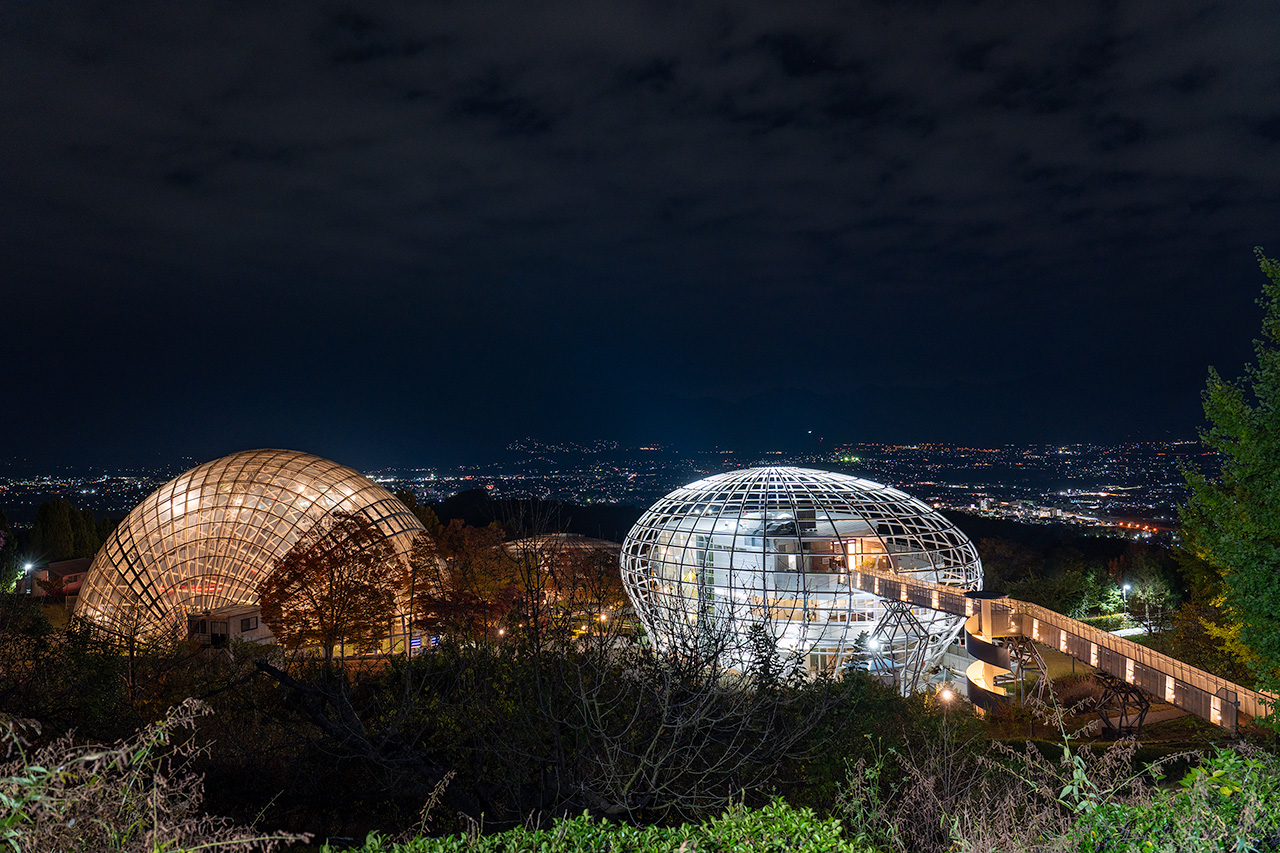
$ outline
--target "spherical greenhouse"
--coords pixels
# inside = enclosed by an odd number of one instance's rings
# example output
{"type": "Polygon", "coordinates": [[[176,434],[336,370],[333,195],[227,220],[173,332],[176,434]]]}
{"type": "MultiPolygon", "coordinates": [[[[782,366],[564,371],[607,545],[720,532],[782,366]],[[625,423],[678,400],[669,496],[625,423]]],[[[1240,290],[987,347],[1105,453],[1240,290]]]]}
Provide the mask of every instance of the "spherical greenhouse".
{"type": "Polygon", "coordinates": [[[318,522],[334,511],[360,512],[390,539],[397,552],[406,557],[421,525],[409,509],[385,489],[350,468],[310,454],[285,450],[255,450],[236,453],[195,467],[159,488],[132,510],[95,555],[76,605],[77,615],[113,633],[157,634],[185,626],[185,614],[236,604],[257,604],[256,587],[286,552],[318,522]]]}
{"type": "Polygon", "coordinates": [[[779,655],[815,671],[830,671],[856,661],[876,671],[893,673],[905,691],[912,689],[941,656],[960,630],[962,618],[885,599],[859,590],[850,583],[849,569],[877,569],[968,590],[981,587],[982,569],[976,550],[967,537],[930,506],[896,489],[843,474],[791,467],[767,467],[735,471],[703,479],[671,492],[646,511],[625,538],[621,559],[623,579],[641,623],[660,650],[712,648],[722,664],[738,670],[750,665],[763,637],[779,655]]]}

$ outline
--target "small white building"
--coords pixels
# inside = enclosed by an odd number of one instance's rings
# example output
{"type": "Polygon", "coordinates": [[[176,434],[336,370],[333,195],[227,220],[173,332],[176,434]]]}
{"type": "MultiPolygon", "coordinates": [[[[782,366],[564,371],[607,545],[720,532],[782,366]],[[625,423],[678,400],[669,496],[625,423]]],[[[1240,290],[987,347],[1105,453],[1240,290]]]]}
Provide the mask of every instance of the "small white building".
{"type": "Polygon", "coordinates": [[[226,647],[233,639],[257,643],[275,643],[275,638],[261,617],[260,608],[257,604],[241,604],[226,606],[188,615],[188,638],[214,648],[226,647]]]}

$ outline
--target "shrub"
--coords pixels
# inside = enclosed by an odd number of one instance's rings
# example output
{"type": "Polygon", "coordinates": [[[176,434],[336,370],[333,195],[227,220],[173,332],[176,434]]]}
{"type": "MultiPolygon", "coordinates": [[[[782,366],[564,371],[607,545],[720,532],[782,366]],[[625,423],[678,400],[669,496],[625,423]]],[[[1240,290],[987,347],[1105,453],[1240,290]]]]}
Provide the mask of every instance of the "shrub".
{"type": "MultiPolygon", "coordinates": [[[[686,824],[676,827],[636,827],[583,816],[556,821],[549,830],[519,828],[488,836],[459,834],[443,838],[418,838],[397,844],[372,834],[357,853],[716,853],[732,851],[752,851],[756,853],[876,853],[871,848],[846,840],[839,820],[819,820],[811,810],[794,808],[779,799],[761,808],[732,807],[719,817],[697,824],[686,824]]],[[[327,844],[321,851],[333,853],[327,844]]]]}
{"type": "Polygon", "coordinates": [[[1088,617],[1079,620],[1080,622],[1102,630],[1110,632],[1124,628],[1129,624],[1126,614],[1122,613],[1104,614],[1103,615],[1088,617]]]}
{"type": "Polygon", "coordinates": [[[197,700],[188,700],[170,712],[165,719],[112,746],[77,745],[67,735],[28,755],[30,744],[26,736],[39,733],[38,723],[0,718],[0,741],[6,749],[0,769],[0,838],[16,852],[41,850],[149,853],[197,848],[227,851],[270,850],[282,841],[303,840],[303,836],[265,835],[201,813],[202,778],[190,771],[188,762],[201,752],[189,736],[197,717],[208,712],[197,700]]]}
{"type": "Polygon", "coordinates": [[[1249,748],[1219,749],[1183,778],[1179,787],[1148,802],[1106,804],[1080,819],[1072,838],[1082,853],[1108,851],[1142,853],[1184,853],[1274,850],[1280,847],[1280,759],[1249,748]]]}
{"type": "Polygon", "coordinates": [[[1090,710],[1103,691],[1090,675],[1078,674],[1065,676],[1056,679],[1051,683],[1056,703],[1065,710],[1078,714],[1090,710]]]}

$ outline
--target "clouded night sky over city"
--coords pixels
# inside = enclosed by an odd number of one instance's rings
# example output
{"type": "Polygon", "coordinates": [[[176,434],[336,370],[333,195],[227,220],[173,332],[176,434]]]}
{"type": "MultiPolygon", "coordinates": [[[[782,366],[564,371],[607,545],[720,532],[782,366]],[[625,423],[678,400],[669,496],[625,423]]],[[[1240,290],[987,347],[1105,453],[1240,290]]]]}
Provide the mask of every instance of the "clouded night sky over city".
{"type": "Polygon", "coordinates": [[[828,441],[1040,442],[1194,437],[1208,366],[1239,376],[1261,322],[1254,245],[1280,256],[1280,9],[1272,2],[703,2],[246,2],[41,2],[6,3],[0,13],[0,360],[4,371],[0,457],[75,464],[145,463],[267,446],[297,448],[365,467],[481,459],[516,438],[796,447],[820,435],[828,441]]]}

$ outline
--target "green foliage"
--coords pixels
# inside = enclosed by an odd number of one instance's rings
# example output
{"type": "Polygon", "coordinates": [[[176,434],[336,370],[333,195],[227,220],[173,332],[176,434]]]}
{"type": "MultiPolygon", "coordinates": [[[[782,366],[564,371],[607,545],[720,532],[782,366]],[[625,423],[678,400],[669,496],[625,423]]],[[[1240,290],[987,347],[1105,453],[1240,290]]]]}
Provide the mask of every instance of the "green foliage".
{"type": "Polygon", "coordinates": [[[1084,816],[1074,828],[1071,839],[1082,853],[1185,853],[1276,850],[1280,845],[1280,760],[1263,753],[1218,749],[1184,778],[1175,790],[1160,792],[1154,799],[1136,803],[1104,802],[1084,816]]]}
{"type": "Polygon", "coordinates": [[[1065,614],[1086,612],[1094,606],[1097,598],[1096,590],[1097,584],[1091,571],[1080,568],[1073,568],[1045,576],[1031,576],[1007,583],[1005,590],[1010,597],[1040,605],[1065,614]]]}
{"type": "Polygon", "coordinates": [[[1125,627],[1128,623],[1126,615],[1122,613],[1114,613],[1096,616],[1084,617],[1078,620],[1085,624],[1108,632],[1117,630],[1125,627]]]}
{"type": "MultiPolygon", "coordinates": [[[[1257,251],[1259,263],[1267,279],[1259,303],[1264,309],[1262,338],[1254,343],[1256,360],[1239,383],[1224,380],[1211,368],[1203,400],[1208,427],[1200,432],[1202,442],[1221,456],[1221,476],[1211,477],[1189,468],[1185,473],[1191,496],[1180,517],[1187,547],[1223,574],[1227,606],[1239,627],[1239,638],[1252,654],[1251,664],[1260,687],[1272,691],[1280,690],[1280,264],[1257,251]]],[[[1280,725],[1280,715],[1272,715],[1273,725],[1280,725]]]]}
{"type": "Polygon", "coordinates": [[[844,817],[848,836],[855,842],[875,849],[901,850],[901,836],[891,803],[896,800],[901,784],[901,777],[895,772],[885,773],[889,760],[897,755],[892,748],[885,750],[877,742],[870,759],[864,758],[848,764],[845,785],[836,802],[836,811],[844,817]]]}
{"type": "Polygon", "coordinates": [[[1183,605],[1174,616],[1166,652],[1180,661],[1240,684],[1247,684],[1252,676],[1246,658],[1242,653],[1247,653],[1236,640],[1236,632],[1230,627],[1224,608],[1210,603],[1191,601],[1183,605]]]}
{"type": "Polygon", "coordinates": [[[983,539],[978,546],[986,573],[986,589],[1007,593],[1012,598],[1037,604],[1077,619],[1114,613],[1122,610],[1121,579],[1133,566],[1161,566],[1161,562],[1150,547],[1130,545],[1122,555],[1104,561],[1098,554],[1088,557],[1076,546],[1087,544],[1080,541],[1047,543],[1037,550],[1021,543],[997,539],[983,539]]]}
{"type": "MultiPolygon", "coordinates": [[[[705,822],[674,827],[639,827],[593,819],[588,815],[556,821],[552,827],[544,830],[520,828],[489,836],[460,834],[442,838],[418,838],[397,844],[374,834],[354,853],[696,853],[751,851],[758,853],[875,853],[873,848],[848,840],[838,819],[821,820],[810,809],[796,808],[776,799],[759,809],[736,806],[705,822]]],[[[326,846],[321,849],[327,853],[334,849],[326,846]]]]}

